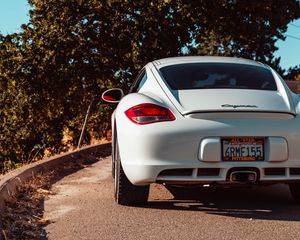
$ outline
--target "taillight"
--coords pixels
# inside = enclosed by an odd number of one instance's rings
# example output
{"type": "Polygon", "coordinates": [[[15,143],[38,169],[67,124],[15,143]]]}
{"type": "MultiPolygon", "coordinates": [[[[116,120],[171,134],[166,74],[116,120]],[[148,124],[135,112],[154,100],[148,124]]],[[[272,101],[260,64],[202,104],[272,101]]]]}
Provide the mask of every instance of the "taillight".
{"type": "Polygon", "coordinates": [[[144,104],[140,104],[133,107],[125,111],[126,116],[133,122],[137,124],[148,124],[157,122],[170,121],[174,121],[175,117],[173,113],[168,109],[154,104],[146,103],[144,104]]]}

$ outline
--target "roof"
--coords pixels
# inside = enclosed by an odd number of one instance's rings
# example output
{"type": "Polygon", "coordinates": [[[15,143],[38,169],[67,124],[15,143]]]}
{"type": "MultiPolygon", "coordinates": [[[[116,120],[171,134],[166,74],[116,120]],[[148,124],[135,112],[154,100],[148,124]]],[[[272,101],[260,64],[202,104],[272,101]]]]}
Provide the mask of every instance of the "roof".
{"type": "Polygon", "coordinates": [[[209,56],[183,56],[179,57],[175,57],[165,58],[153,61],[153,64],[159,68],[170,65],[178,64],[207,62],[211,62],[232,63],[243,64],[259,66],[261,67],[264,66],[266,67],[266,65],[262,64],[262,63],[247,59],[234,57],[229,57],[209,56]]]}

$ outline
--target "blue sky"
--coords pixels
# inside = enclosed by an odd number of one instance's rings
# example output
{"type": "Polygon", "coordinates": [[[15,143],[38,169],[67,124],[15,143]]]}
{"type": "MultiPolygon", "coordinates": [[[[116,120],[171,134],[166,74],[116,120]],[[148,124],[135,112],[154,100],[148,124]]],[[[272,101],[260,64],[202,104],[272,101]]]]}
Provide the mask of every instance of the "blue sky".
{"type": "MultiPolygon", "coordinates": [[[[29,17],[28,16],[29,6],[26,0],[0,0],[0,30],[1,34],[7,34],[20,31],[20,25],[28,22],[29,17]]],[[[276,46],[280,48],[275,54],[276,57],[281,57],[281,66],[286,69],[293,66],[300,65],[300,19],[289,24],[287,34],[286,32],[287,37],[285,41],[277,41],[276,46]]]]}
{"type": "Polygon", "coordinates": [[[27,0],[0,0],[0,31],[3,35],[20,31],[20,27],[22,23],[27,23],[29,18],[28,13],[28,12],[30,8],[27,2],[27,0]]]}
{"type": "Polygon", "coordinates": [[[300,65],[300,19],[297,20],[292,22],[288,25],[288,29],[286,33],[287,37],[285,41],[277,41],[276,45],[279,49],[275,54],[276,57],[281,57],[281,66],[286,69],[293,66],[300,65]]]}

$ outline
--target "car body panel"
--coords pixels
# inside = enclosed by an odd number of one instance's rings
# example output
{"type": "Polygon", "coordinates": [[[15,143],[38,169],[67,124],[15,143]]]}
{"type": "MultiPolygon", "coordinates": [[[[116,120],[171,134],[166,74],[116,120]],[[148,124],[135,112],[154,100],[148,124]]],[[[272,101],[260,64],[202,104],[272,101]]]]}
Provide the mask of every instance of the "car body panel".
{"type": "Polygon", "coordinates": [[[233,109],[237,111],[246,111],[279,112],[285,112],[295,114],[294,106],[290,103],[288,99],[283,97],[279,92],[271,91],[256,90],[232,89],[204,89],[200,90],[182,90],[177,92],[175,97],[182,110],[181,113],[186,114],[194,112],[203,112],[228,111],[233,109]],[[199,104],[199,102],[203,102],[206,104],[199,104]],[[201,94],[198,92],[201,91],[201,94]]]}
{"type": "MultiPolygon", "coordinates": [[[[166,94],[179,111],[183,114],[200,111],[225,111],[229,109],[221,105],[241,106],[243,105],[248,107],[240,107],[235,110],[260,111],[289,112],[295,114],[295,106],[289,89],[283,80],[279,78],[277,74],[271,69],[269,70],[272,71],[278,90],[278,91],[249,90],[241,89],[217,89],[183,90],[172,90],[164,81],[161,74],[157,71],[152,70],[152,71],[160,85],[166,94]],[[249,106],[258,106],[253,108],[249,108],[249,106]],[[223,102],[225,98],[227,102],[223,102]]],[[[253,61],[238,61],[239,64],[249,64],[253,65],[253,61]]],[[[216,58],[208,57],[208,59],[214,59],[214,63],[228,58],[216,58]]],[[[191,58],[193,63],[197,58],[191,58]]],[[[260,63],[255,65],[262,67],[260,63]]],[[[232,61],[226,61],[232,64],[232,61]]],[[[159,69],[157,66],[155,70],[159,69]]],[[[165,64],[161,66],[167,65],[165,64]]]]}
{"type": "Polygon", "coordinates": [[[176,183],[229,183],[228,175],[233,168],[255,169],[259,172],[259,182],[273,182],[300,181],[300,113],[299,96],[292,93],[275,71],[271,70],[276,80],[278,91],[244,90],[230,89],[194,90],[182,91],[176,96],[163,81],[158,70],[160,66],[185,62],[229,61],[268,67],[252,61],[233,58],[204,58],[198,57],[161,59],[145,66],[148,79],[138,92],[128,94],[121,100],[112,117],[114,145],[118,142],[120,157],[124,171],[130,182],[136,185],[145,185],[156,182],[176,183]],[[265,141],[265,161],[221,161],[221,137],[256,137],[263,137],[265,141]],[[129,120],[124,112],[131,107],[143,103],[152,103],[169,109],[175,115],[176,121],[159,122],[143,125],[138,125],[129,120]],[[174,169],[191,169],[190,175],[162,175],[163,171],[174,169]],[[200,169],[219,169],[219,174],[212,176],[199,175],[200,169]],[[239,105],[257,105],[258,107],[254,109],[240,107],[227,109],[219,107],[224,104],[239,105]],[[280,170],[276,176],[276,169],[280,170]],[[272,168],[272,174],[268,174],[272,168]]]}
{"type": "Polygon", "coordinates": [[[184,63],[199,63],[204,62],[202,63],[213,62],[231,63],[244,64],[262,67],[268,68],[268,66],[256,61],[251,60],[242,58],[232,57],[225,57],[205,56],[183,56],[179,57],[165,58],[153,61],[153,65],[154,65],[158,68],[164,67],[166,66],[179,64],[184,63]]]}
{"type": "MultiPolygon", "coordinates": [[[[165,169],[180,168],[212,168],[229,169],[234,166],[257,167],[261,168],[274,167],[299,167],[300,160],[299,158],[300,154],[299,143],[300,134],[295,133],[294,129],[300,124],[300,118],[275,120],[270,123],[270,119],[261,119],[257,120],[251,119],[236,120],[228,119],[209,120],[189,119],[181,117],[180,123],[172,124],[167,122],[161,123],[156,123],[155,130],[147,125],[137,129],[133,124],[130,128],[126,123],[120,125],[122,136],[118,135],[118,139],[120,147],[121,159],[123,158],[123,166],[126,173],[132,172],[133,174],[128,174],[128,178],[135,184],[140,184],[154,182],[157,174],[165,169]],[[218,139],[222,136],[267,136],[267,138],[278,137],[283,138],[289,143],[288,158],[285,162],[272,162],[273,159],[266,159],[269,161],[259,162],[223,162],[218,159],[218,162],[201,162],[198,157],[202,142],[208,135],[218,139]],[[150,179],[145,179],[146,175],[142,170],[135,171],[139,166],[143,168],[145,163],[149,167],[147,171],[152,178],[150,179]],[[243,125],[248,125],[247,129],[243,125]],[[284,128],[280,127],[285,124],[284,128]]],[[[215,152],[212,150],[210,158],[215,159],[215,152]]],[[[276,150],[269,153],[269,156],[276,155],[276,150]]],[[[217,146],[216,152],[220,149],[220,145],[217,146]]],[[[122,120],[127,121],[127,119],[122,120]]]]}

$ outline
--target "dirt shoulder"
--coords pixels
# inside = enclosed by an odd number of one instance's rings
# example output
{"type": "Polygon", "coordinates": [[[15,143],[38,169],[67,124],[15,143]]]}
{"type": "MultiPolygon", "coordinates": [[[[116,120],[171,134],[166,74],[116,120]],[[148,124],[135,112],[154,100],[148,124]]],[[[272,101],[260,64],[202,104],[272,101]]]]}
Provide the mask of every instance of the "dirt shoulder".
{"type": "MultiPolygon", "coordinates": [[[[113,197],[113,183],[111,175],[111,157],[105,157],[89,163],[84,163],[69,169],[63,169],[64,174],[56,176],[55,180],[51,180],[49,185],[38,185],[35,189],[36,194],[42,194],[38,201],[30,208],[38,210],[37,212],[29,210],[23,211],[16,208],[27,204],[13,204],[11,215],[14,211],[29,213],[24,215],[25,224],[21,225],[27,227],[27,222],[33,222],[39,231],[25,235],[24,230],[33,228],[17,228],[15,237],[8,237],[8,239],[39,239],[62,240],[99,239],[103,240],[122,239],[132,240],[137,239],[205,239],[209,240],[230,239],[244,239],[248,240],[267,239],[299,239],[300,233],[299,223],[300,219],[300,206],[293,201],[286,186],[282,184],[266,187],[258,187],[238,189],[229,189],[225,188],[215,189],[206,188],[202,189],[189,189],[176,199],[163,186],[155,184],[151,185],[149,201],[145,206],[133,207],[120,206],[115,203],[113,197]]],[[[19,216],[13,216],[12,221],[19,219],[19,216]]],[[[10,222],[7,226],[15,223],[10,222]]]]}
{"type": "Polygon", "coordinates": [[[56,193],[51,190],[51,186],[56,182],[66,176],[82,169],[100,160],[104,157],[110,154],[110,149],[97,154],[96,156],[87,154],[80,156],[82,158],[73,162],[61,165],[54,169],[53,171],[36,174],[33,178],[19,186],[17,193],[11,200],[5,203],[5,210],[1,216],[2,227],[0,238],[1,240],[1,234],[3,239],[47,239],[47,234],[45,231],[44,227],[52,221],[44,217],[44,202],[52,195],[56,193]]]}

